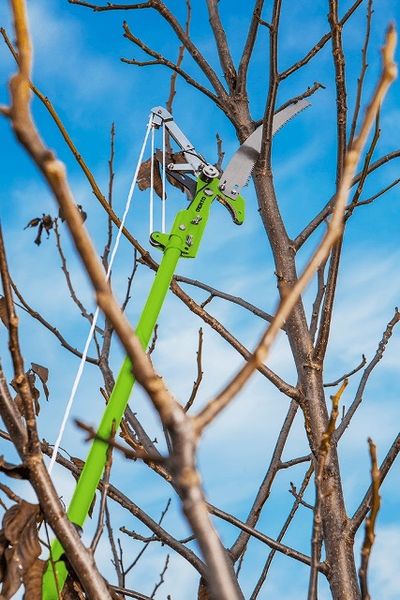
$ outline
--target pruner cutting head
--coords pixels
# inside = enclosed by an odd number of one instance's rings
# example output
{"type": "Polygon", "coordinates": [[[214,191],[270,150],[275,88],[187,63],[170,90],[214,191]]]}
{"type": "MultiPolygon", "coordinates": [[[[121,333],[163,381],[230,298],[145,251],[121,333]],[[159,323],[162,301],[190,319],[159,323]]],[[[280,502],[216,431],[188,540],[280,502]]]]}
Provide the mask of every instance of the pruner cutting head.
{"type": "MultiPolygon", "coordinates": [[[[229,199],[234,199],[239,195],[242,188],[248,182],[252,171],[261,151],[263,125],[261,124],[243,143],[236,152],[231,159],[220,179],[220,189],[229,199]]],[[[290,104],[285,108],[274,114],[272,128],[273,135],[287,122],[310,104],[307,100],[303,99],[295,103],[290,104]]]]}
{"type": "MultiPolygon", "coordinates": [[[[235,223],[242,224],[244,217],[244,200],[240,194],[241,189],[247,183],[261,150],[263,126],[262,124],[245,140],[232,157],[226,168],[220,177],[217,169],[205,161],[175,123],[171,114],[162,107],[156,107],[151,110],[153,127],[164,126],[170,135],[182,150],[171,156],[180,158],[167,164],[168,176],[187,190],[189,198],[193,199],[198,191],[198,182],[190,177],[189,173],[193,174],[198,178],[207,178],[207,170],[211,168],[209,180],[214,180],[218,192],[215,196],[229,211],[235,223]]],[[[308,101],[304,99],[288,105],[273,116],[272,133],[274,135],[284,124],[309,105],[308,101]]],[[[163,154],[158,150],[156,154],[157,159],[161,162],[163,154]]]]}

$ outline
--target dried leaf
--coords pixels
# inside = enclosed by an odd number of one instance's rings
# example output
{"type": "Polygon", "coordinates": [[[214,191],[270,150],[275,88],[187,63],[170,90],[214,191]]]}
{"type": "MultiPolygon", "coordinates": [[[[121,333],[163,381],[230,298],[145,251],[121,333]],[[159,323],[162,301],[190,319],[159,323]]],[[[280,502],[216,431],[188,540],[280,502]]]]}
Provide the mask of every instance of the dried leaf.
{"type": "Polygon", "coordinates": [[[41,554],[41,546],[39,542],[38,535],[37,521],[39,514],[39,509],[37,506],[37,510],[26,524],[20,536],[18,546],[19,550],[18,551],[21,563],[24,569],[29,569],[33,563],[41,554]]]}
{"type": "Polygon", "coordinates": [[[28,371],[27,371],[25,375],[27,376],[31,392],[35,407],[35,412],[36,416],[38,416],[40,412],[40,404],[39,402],[40,392],[36,387],[36,377],[35,373],[30,370],[28,371]]]}
{"type": "Polygon", "coordinates": [[[6,301],[4,297],[0,297],[0,318],[3,323],[6,326],[7,330],[9,326],[9,323],[6,305],[6,301]]]}
{"type": "Polygon", "coordinates": [[[24,229],[38,227],[37,235],[34,241],[36,245],[41,245],[43,231],[46,231],[47,235],[47,239],[49,237],[50,231],[53,227],[54,222],[52,217],[48,213],[47,215],[43,213],[41,217],[34,218],[26,225],[24,229]]]}
{"type": "Polygon", "coordinates": [[[47,563],[48,562],[40,559],[36,559],[32,565],[24,574],[22,578],[25,589],[23,600],[42,600],[42,579],[47,563]]]}
{"type": "Polygon", "coordinates": [[[0,581],[2,581],[4,577],[6,566],[6,562],[4,554],[6,549],[8,545],[8,542],[4,534],[3,530],[0,530],[0,581]]]}
{"type": "MultiPolygon", "coordinates": [[[[29,470],[23,465],[16,465],[5,461],[3,456],[0,456],[0,471],[8,475],[9,477],[17,479],[21,479],[25,480],[29,479],[29,470]]],[[[4,516],[5,517],[9,511],[7,511],[4,516]]],[[[4,518],[3,523],[4,525],[4,518]]]]}
{"type": "Polygon", "coordinates": [[[43,387],[43,388],[46,398],[47,401],[49,397],[49,392],[48,388],[46,384],[47,384],[49,372],[47,368],[35,363],[31,363],[31,366],[32,370],[39,378],[43,387]]]}
{"type": "Polygon", "coordinates": [[[41,546],[39,542],[37,524],[39,519],[40,511],[39,506],[22,500],[20,503],[14,505],[5,512],[3,519],[3,529],[1,533],[2,538],[5,539],[8,545],[5,549],[3,555],[4,560],[2,578],[3,584],[1,592],[1,596],[4,600],[8,600],[12,598],[21,585],[22,579],[31,568],[40,555],[41,551],[41,546]]]}
{"type": "MultiPolygon", "coordinates": [[[[151,182],[151,158],[143,162],[140,167],[137,180],[137,184],[140,190],[143,191],[150,188],[151,182]]],[[[162,181],[161,177],[159,164],[157,160],[154,160],[153,175],[153,188],[156,194],[162,199],[162,181]]]]}
{"type": "Polygon", "coordinates": [[[41,238],[43,231],[43,223],[41,219],[38,229],[38,232],[36,237],[34,241],[35,244],[39,246],[41,243],[41,238]]]}
{"type": "MultiPolygon", "coordinates": [[[[31,369],[25,373],[26,378],[27,377],[35,407],[35,412],[37,416],[40,411],[40,406],[39,402],[40,392],[35,386],[36,380],[36,375],[33,369],[31,369]]],[[[22,416],[25,416],[24,405],[21,397],[19,393],[19,389],[14,377],[10,384],[17,393],[14,400],[22,416]]]]}
{"type": "Polygon", "coordinates": [[[2,600],[10,600],[21,586],[20,567],[16,553],[16,549],[12,547],[8,547],[4,552],[5,562],[6,564],[1,595],[2,600]]]}
{"type": "Polygon", "coordinates": [[[42,220],[43,226],[47,234],[47,237],[49,237],[50,230],[53,228],[53,220],[51,216],[49,215],[44,215],[43,213],[42,220]]]}
{"type": "Polygon", "coordinates": [[[35,516],[35,524],[36,522],[36,518],[39,513],[39,506],[36,504],[32,504],[24,500],[19,503],[15,504],[6,511],[3,517],[2,526],[3,524],[3,533],[6,539],[13,545],[17,545],[22,530],[31,519],[35,516]]]}
{"type": "Polygon", "coordinates": [[[40,365],[36,363],[31,363],[31,367],[33,372],[39,377],[42,383],[47,383],[48,379],[48,376],[49,372],[47,368],[40,365]]]}
{"type": "Polygon", "coordinates": [[[33,218],[33,219],[28,222],[28,223],[24,228],[24,230],[28,228],[33,228],[38,226],[41,220],[41,218],[33,218]]]}

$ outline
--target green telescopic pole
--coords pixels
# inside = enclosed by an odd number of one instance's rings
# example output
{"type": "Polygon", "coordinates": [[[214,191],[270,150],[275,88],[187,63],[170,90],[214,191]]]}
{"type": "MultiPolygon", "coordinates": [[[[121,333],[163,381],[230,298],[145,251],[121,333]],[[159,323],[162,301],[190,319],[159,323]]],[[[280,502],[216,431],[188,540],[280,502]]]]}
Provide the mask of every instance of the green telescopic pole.
{"type": "MultiPolygon", "coordinates": [[[[87,516],[103,472],[107,457],[108,444],[100,439],[95,439],[92,445],[72,498],[67,514],[71,522],[82,527],[87,516]]],[[[181,253],[180,248],[171,244],[166,250],[158,269],[146,303],[136,329],[137,334],[144,349],[147,348],[181,253]]],[[[135,381],[132,371],[132,365],[130,359],[126,356],[120,370],[98,429],[98,436],[104,439],[109,439],[112,434],[113,429],[118,430],[135,381]]],[[[58,590],[62,589],[68,573],[64,562],[59,560],[63,553],[63,548],[57,539],[52,545],[51,556],[57,576],[58,590]]],[[[59,597],[53,569],[51,564],[43,578],[43,600],[55,600],[59,597]]]]}
{"type": "MultiPolygon", "coordinates": [[[[239,194],[234,202],[223,196],[219,188],[219,181],[217,176],[206,180],[198,179],[195,197],[187,209],[178,211],[170,234],[155,232],[151,235],[151,241],[162,249],[164,253],[136,329],[136,333],[140,340],[143,348],[147,348],[180,257],[195,258],[208,218],[211,205],[217,196],[230,211],[235,223],[240,224],[244,221],[244,200],[239,194]]],[[[135,381],[130,360],[127,356],[124,360],[97,431],[99,437],[93,441],[67,512],[68,517],[72,523],[82,527],[87,516],[103,472],[107,459],[108,443],[102,440],[111,438],[113,430],[118,430],[135,381]]],[[[48,566],[43,578],[42,591],[42,600],[58,600],[68,574],[64,561],[60,560],[63,554],[63,547],[56,539],[52,545],[50,554],[52,563],[48,566]]]]}

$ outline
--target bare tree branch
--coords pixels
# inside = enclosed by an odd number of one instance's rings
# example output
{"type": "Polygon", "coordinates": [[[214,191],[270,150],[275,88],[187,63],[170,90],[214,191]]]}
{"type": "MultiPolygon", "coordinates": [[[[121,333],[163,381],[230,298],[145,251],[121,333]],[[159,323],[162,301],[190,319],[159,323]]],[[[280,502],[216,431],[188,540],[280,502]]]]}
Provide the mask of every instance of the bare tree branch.
{"type": "MultiPolygon", "coordinates": [[[[178,72],[174,71],[171,76],[170,83],[170,91],[168,99],[166,105],[166,110],[172,114],[172,107],[174,98],[176,94],[176,83],[178,72]]],[[[190,33],[191,14],[192,14],[191,4],[191,0],[186,0],[186,14],[185,33],[188,37],[190,33]]],[[[176,64],[178,68],[181,66],[184,56],[185,50],[185,45],[182,43],[179,48],[176,64]]]]}
{"type": "Polygon", "coordinates": [[[202,363],[203,338],[203,331],[200,327],[199,331],[197,355],[197,375],[196,379],[193,384],[192,392],[184,408],[186,413],[191,407],[196,398],[198,391],[202,381],[203,376],[202,363]]]}
{"type": "Polygon", "coordinates": [[[190,278],[178,275],[175,276],[175,281],[182,283],[185,283],[206,291],[210,294],[210,297],[215,298],[215,297],[223,299],[238,305],[244,308],[255,315],[271,323],[273,316],[240,297],[239,296],[235,296],[217,289],[198,280],[194,280],[190,278]]]}
{"type": "MultiPolygon", "coordinates": [[[[310,465],[305,475],[300,488],[295,497],[295,501],[284,524],[281,529],[276,542],[281,542],[301,503],[303,503],[302,498],[310,480],[314,469],[314,465],[310,465]]],[[[266,578],[273,559],[276,553],[276,550],[272,549],[269,554],[260,576],[249,600],[256,600],[261,590],[263,584],[266,578]]]]}
{"type": "Polygon", "coordinates": [[[324,387],[334,387],[340,384],[343,380],[348,379],[354,374],[358,372],[366,363],[366,357],[362,354],[362,359],[359,365],[349,372],[332,382],[324,384],[324,387]]]}
{"type": "MultiPolygon", "coordinates": [[[[235,517],[218,508],[209,506],[211,513],[247,533],[256,539],[261,541],[271,548],[287,556],[295,559],[307,565],[311,565],[311,559],[302,553],[276,541],[272,538],[247,525],[235,517]]],[[[323,574],[327,572],[326,565],[321,563],[320,570],[323,574]]]]}
{"type": "Polygon", "coordinates": [[[349,138],[350,145],[354,137],[356,128],[361,105],[361,100],[365,77],[366,71],[368,66],[367,61],[367,54],[370,36],[371,24],[373,9],[372,11],[373,0],[368,0],[366,22],[366,30],[364,42],[362,50],[362,61],[360,75],[357,82],[357,91],[354,111],[349,138]]]}
{"type": "Polygon", "coordinates": [[[372,481],[371,500],[371,508],[369,516],[366,521],[365,528],[365,536],[362,547],[361,554],[361,563],[359,571],[359,575],[361,591],[361,596],[362,600],[370,600],[370,595],[368,589],[367,576],[369,560],[373,544],[375,540],[375,526],[377,517],[380,507],[380,497],[379,493],[380,483],[380,474],[377,462],[376,447],[372,440],[368,438],[369,449],[371,460],[371,477],[372,481]]]}
{"type": "Polygon", "coordinates": [[[355,397],[346,414],[337,429],[335,435],[338,440],[349,425],[350,421],[362,400],[366,385],[373,370],[382,358],[389,340],[392,335],[394,327],[400,320],[400,311],[396,308],[393,318],[390,320],[380,341],[376,353],[365,369],[356,392],[355,397]]]}
{"type": "Polygon", "coordinates": [[[257,35],[259,24],[260,26],[262,10],[264,5],[264,0],[256,0],[254,6],[253,12],[248,32],[238,70],[238,93],[243,94],[246,87],[247,74],[257,35]]]}
{"type": "MultiPolygon", "coordinates": [[[[364,520],[372,506],[373,487],[374,483],[371,484],[354,514],[348,525],[349,535],[354,536],[364,520]]],[[[400,452],[400,434],[398,434],[395,439],[380,466],[379,471],[379,485],[382,485],[383,482],[395,460],[400,452]]]]}
{"type": "MultiPolygon", "coordinates": [[[[79,358],[82,358],[82,353],[75,348],[70,344],[65,339],[57,328],[52,325],[38,312],[29,305],[19,290],[14,282],[11,282],[12,287],[14,292],[19,300],[21,304],[21,308],[27,312],[30,316],[36,320],[55,336],[60,342],[63,347],[73,354],[79,358]]],[[[98,360],[93,357],[87,357],[86,361],[91,364],[98,365],[98,360]]]]}
{"type": "Polygon", "coordinates": [[[122,62],[138,66],[142,66],[162,65],[167,67],[179,75],[189,84],[203,93],[219,106],[222,108],[221,102],[217,96],[193,78],[185,71],[180,67],[178,63],[174,63],[158,52],[154,50],[147,45],[138,37],[132,33],[127,23],[124,21],[124,36],[137,46],[144,52],[153,58],[155,60],[144,61],[140,61],[133,59],[121,58],[122,62]]]}
{"type": "MultiPolygon", "coordinates": [[[[332,36],[332,30],[322,37],[304,57],[292,66],[284,71],[279,75],[281,80],[285,79],[289,76],[312,60],[316,54],[320,51],[331,38],[332,36]]],[[[364,0],[356,0],[351,6],[343,17],[340,22],[340,26],[342,27],[352,15],[363,1],[364,0]]]]}
{"type": "Polygon", "coordinates": [[[229,89],[231,94],[235,94],[237,83],[237,73],[232,58],[225,32],[221,22],[218,6],[218,0],[207,0],[207,5],[209,17],[209,21],[213,32],[218,52],[219,60],[229,89]]]}

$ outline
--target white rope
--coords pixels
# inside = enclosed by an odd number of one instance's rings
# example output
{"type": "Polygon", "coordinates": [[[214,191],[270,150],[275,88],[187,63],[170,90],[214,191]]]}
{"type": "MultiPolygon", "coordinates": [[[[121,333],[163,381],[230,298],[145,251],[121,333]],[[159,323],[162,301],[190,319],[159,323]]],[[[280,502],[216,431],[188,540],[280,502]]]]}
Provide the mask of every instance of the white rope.
{"type": "Polygon", "coordinates": [[[151,236],[154,230],[154,147],[155,129],[153,125],[152,129],[151,142],[151,162],[150,185],[150,191],[149,212],[149,235],[151,236]]]}
{"type": "MultiPolygon", "coordinates": [[[[51,474],[69,417],[77,391],[83,372],[88,352],[94,333],[99,313],[99,308],[97,307],[93,317],[90,329],[84,348],[77,372],[64,413],[56,442],[54,446],[49,466],[48,471],[51,474]]],[[[112,251],[106,276],[107,282],[109,279],[113,263],[117,252],[125,222],[129,211],[134,190],[139,171],[141,165],[151,126],[151,116],[150,116],[142,147],[139,156],[135,171],[128,194],[124,212],[121,221],[112,251]]]]}
{"type": "Polygon", "coordinates": [[[163,157],[162,174],[162,197],[161,201],[162,203],[161,207],[162,209],[162,219],[161,230],[164,234],[166,230],[166,201],[165,203],[166,195],[166,140],[165,123],[163,120],[162,137],[162,153],[163,157]]]}

